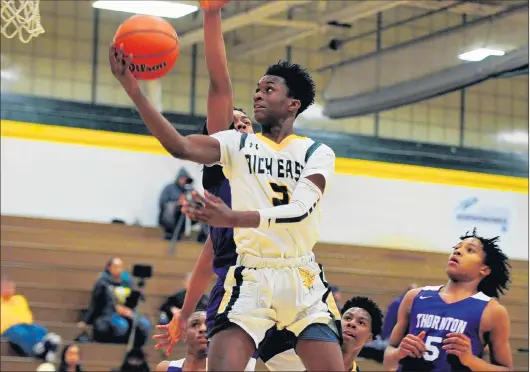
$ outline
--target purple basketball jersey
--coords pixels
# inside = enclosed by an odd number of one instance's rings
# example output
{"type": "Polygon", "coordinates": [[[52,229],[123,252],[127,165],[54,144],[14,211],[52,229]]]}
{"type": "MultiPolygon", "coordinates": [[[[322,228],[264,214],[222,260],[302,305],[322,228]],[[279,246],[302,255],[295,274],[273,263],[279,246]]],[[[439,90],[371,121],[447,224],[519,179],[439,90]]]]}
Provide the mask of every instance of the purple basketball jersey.
{"type": "Polygon", "coordinates": [[[480,338],[480,324],[483,312],[491,298],[480,292],[470,297],[451,304],[445,302],[438,293],[443,286],[428,286],[422,288],[413,301],[410,316],[409,334],[417,335],[423,331],[427,332],[423,340],[428,350],[421,359],[408,357],[401,360],[398,371],[410,371],[414,370],[431,371],[465,371],[469,369],[461,364],[457,356],[448,354],[442,349],[443,341],[449,333],[464,333],[471,341],[473,354],[481,358],[484,346],[480,338]]]}

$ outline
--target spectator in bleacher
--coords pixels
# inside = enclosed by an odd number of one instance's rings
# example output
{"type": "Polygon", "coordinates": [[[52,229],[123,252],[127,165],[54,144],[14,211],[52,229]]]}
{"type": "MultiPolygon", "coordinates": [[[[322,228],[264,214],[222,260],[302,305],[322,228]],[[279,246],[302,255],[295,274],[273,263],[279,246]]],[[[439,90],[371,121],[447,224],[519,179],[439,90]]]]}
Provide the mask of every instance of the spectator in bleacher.
{"type": "Polygon", "coordinates": [[[87,324],[93,324],[93,337],[95,341],[113,343],[127,343],[131,330],[134,318],[136,320],[135,347],[142,347],[148,339],[151,328],[151,322],[144,316],[127,306],[127,299],[135,288],[135,284],[130,275],[123,270],[123,264],[120,258],[114,258],[108,261],[104,271],[96,281],[93,288],[90,305],[88,311],[84,314],[83,321],[78,323],[78,327],[84,329],[87,324]]]}
{"type": "MultiPolygon", "coordinates": [[[[164,229],[164,238],[168,240],[171,239],[180,217],[183,216],[181,209],[187,190],[191,191],[193,188],[193,179],[190,177],[185,168],[181,168],[179,171],[175,181],[167,185],[163,190],[159,198],[159,218],[158,216],[159,225],[164,229]]],[[[182,223],[178,233],[178,239],[179,241],[185,228],[185,224],[182,223]]]]}
{"type": "Polygon", "coordinates": [[[79,344],[78,346],[76,343],[65,346],[62,352],[60,364],[56,372],[82,372],[83,370],[81,366],[80,351],[79,344]]]}
{"type": "Polygon", "coordinates": [[[123,363],[118,371],[123,372],[150,372],[150,368],[146,359],[146,356],[143,350],[139,348],[133,348],[126,353],[123,363]]]}
{"type": "Polygon", "coordinates": [[[31,310],[25,297],[16,293],[16,287],[14,282],[4,279],[1,283],[0,314],[1,312],[0,330],[1,336],[9,341],[14,350],[19,354],[23,356],[31,356],[53,362],[61,340],[59,336],[53,333],[49,333],[44,326],[33,323],[33,315],[31,310]]]}
{"type": "MultiPolygon", "coordinates": [[[[165,324],[169,323],[172,319],[174,314],[178,313],[183,306],[186,294],[189,284],[189,280],[191,276],[191,273],[187,273],[184,280],[184,288],[173,295],[168,297],[165,302],[161,305],[160,310],[160,324],[165,324]]],[[[204,295],[203,294],[197,306],[197,311],[201,310],[204,311],[208,304],[208,296],[204,295]]]]}

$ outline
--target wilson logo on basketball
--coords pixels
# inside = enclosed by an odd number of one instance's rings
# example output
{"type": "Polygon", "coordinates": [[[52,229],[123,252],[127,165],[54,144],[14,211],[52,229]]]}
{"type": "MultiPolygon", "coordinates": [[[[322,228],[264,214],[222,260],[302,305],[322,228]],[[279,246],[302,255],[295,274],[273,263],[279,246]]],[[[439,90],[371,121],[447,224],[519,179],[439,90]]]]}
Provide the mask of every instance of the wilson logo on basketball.
{"type": "Polygon", "coordinates": [[[164,62],[151,66],[144,64],[131,64],[130,67],[131,72],[142,72],[140,73],[155,71],[165,68],[167,64],[164,60],[164,62]]]}

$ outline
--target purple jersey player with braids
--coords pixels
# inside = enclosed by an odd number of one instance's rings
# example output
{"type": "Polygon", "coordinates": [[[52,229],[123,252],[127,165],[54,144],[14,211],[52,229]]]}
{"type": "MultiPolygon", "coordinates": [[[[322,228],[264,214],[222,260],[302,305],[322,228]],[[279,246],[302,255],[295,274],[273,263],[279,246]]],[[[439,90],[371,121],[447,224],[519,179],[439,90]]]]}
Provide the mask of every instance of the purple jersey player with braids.
{"type": "Polygon", "coordinates": [[[404,297],[399,309],[397,323],[392,332],[384,361],[385,367],[391,370],[409,371],[413,370],[434,371],[508,371],[513,369],[512,356],[509,340],[510,330],[510,320],[507,310],[495,298],[504,293],[510,280],[508,258],[497,245],[498,237],[489,239],[478,236],[475,231],[462,237],[450,256],[446,271],[449,280],[444,286],[431,286],[410,290],[404,297]],[[481,359],[485,345],[489,346],[491,357],[490,363],[481,359]]]}

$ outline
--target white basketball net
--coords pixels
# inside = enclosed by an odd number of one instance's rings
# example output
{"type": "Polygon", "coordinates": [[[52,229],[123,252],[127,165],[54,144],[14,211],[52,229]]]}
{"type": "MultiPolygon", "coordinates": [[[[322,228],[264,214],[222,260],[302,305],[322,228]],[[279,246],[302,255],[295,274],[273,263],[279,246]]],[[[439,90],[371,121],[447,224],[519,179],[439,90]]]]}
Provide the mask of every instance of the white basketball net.
{"type": "Polygon", "coordinates": [[[7,38],[12,38],[18,35],[20,42],[27,43],[33,38],[45,32],[45,31],[40,22],[39,0],[1,0],[1,33],[7,38]]]}

